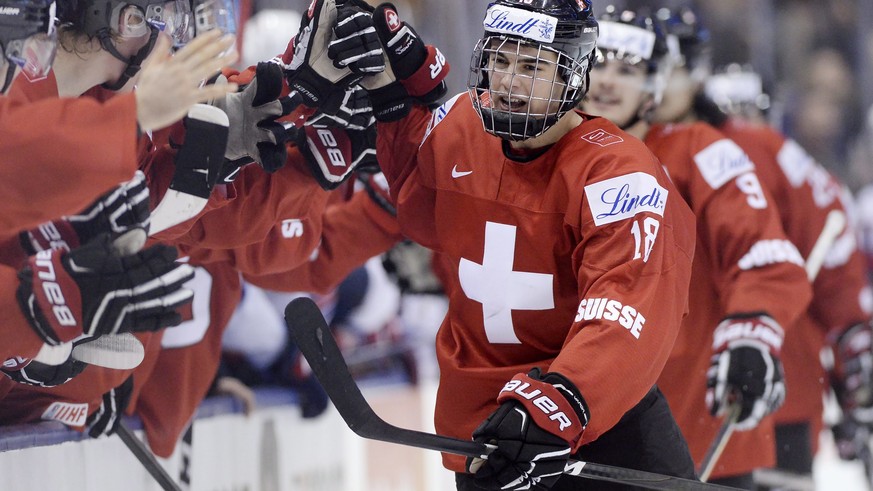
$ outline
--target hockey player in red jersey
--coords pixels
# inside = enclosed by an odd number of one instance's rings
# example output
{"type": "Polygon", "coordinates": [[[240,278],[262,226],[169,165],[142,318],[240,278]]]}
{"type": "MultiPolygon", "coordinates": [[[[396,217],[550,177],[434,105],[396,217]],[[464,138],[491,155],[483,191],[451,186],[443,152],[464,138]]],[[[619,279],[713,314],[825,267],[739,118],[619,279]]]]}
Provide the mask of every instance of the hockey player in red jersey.
{"type": "MultiPolygon", "coordinates": [[[[8,186],[0,227],[0,239],[4,264],[4,304],[9,302],[7,322],[3,325],[4,348],[0,359],[10,362],[4,366],[17,376],[36,372],[36,364],[29,361],[42,348],[65,342],[84,334],[93,336],[129,330],[153,330],[173,323],[172,317],[161,319],[191,297],[170,299],[187,275],[186,269],[173,266],[174,255],[166,248],[155,248],[123,258],[113,257],[107,241],[76,250],[51,251],[29,258],[22,255],[8,256],[8,244],[17,245],[19,231],[59,215],[78,212],[107,189],[133,176],[134,166],[126,166],[123,152],[94,152],[94,147],[104,145],[107,137],[118,136],[118,142],[110,142],[110,149],[130,147],[136,134],[136,119],[130,118],[131,125],[119,125],[121,118],[112,119],[111,111],[92,104],[58,100],[30,105],[4,96],[0,101],[2,170],[4,185],[8,186]],[[143,285],[152,280],[167,281],[163,291],[149,293],[140,298],[130,297],[130,306],[147,299],[165,301],[164,307],[142,315],[127,315],[115,306],[96,313],[92,309],[105,299],[119,296],[120,289],[143,285]],[[69,265],[87,265],[94,271],[84,274],[69,265]],[[43,314],[54,303],[55,320],[43,314]],[[47,296],[40,293],[44,289],[55,293],[47,296]],[[96,121],[99,115],[106,117],[106,121],[96,121]],[[27,269],[15,273],[24,264],[27,269]],[[87,152],[93,157],[83,159],[87,152]]],[[[55,3],[46,1],[2,2],[2,31],[4,94],[21,66],[28,80],[37,81],[49,74],[56,47],[55,3]]],[[[137,114],[143,123],[154,124],[168,117],[159,107],[137,114]]],[[[97,226],[90,234],[91,239],[97,238],[102,229],[97,226]]],[[[81,218],[80,226],[93,220],[81,218]]]]}
{"type": "MultiPolygon", "coordinates": [[[[9,197],[0,216],[0,225],[5,233],[15,233],[59,216],[81,211],[100,195],[121,182],[131,179],[137,167],[136,146],[138,131],[156,130],[181,119],[192,105],[232,91],[235,86],[199,86],[200,81],[235,59],[233,55],[217,56],[233,39],[217,41],[216,35],[198,41],[172,58],[158,56],[139,74],[137,93],[120,95],[103,104],[90,99],[59,99],[79,96],[91,87],[105,83],[117,85],[124,74],[134,72],[115,58],[115,53],[127,62],[134,52],[139,56],[157,43],[158,51],[168,50],[170,41],[163,34],[158,42],[148,43],[159,32],[144,18],[145,12],[133,4],[119,10],[124,16],[105,28],[107,33],[124,30],[127,35],[104,39],[103,44],[83,33],[81,24],[71,22],[70,3],[64,1],[60,13],[58,62],[63,65],[64,79],[60,92],[54,71],[38,81],[19,80],[12,88],[9,98],[0,98],[0,155],[3,195],[9,197]],[[34,199],[44,200],[40,206],[34,206],[34,199]],[[43,165],[33,166],[34,158],[43,165]],[[33,86],[24,93],[24,85],[33,86]],[[19,201],[12,197],[27,197],[19,201]]],[[[167,9],[158,17],[148,20],[155,23],[169,21],[167,9]]]]}
{"type": "Polygon", "coordinates": [[[665,33],[651,15],[629,11],[618,12],[611,6],[600,20],[601,31],[598,45],[603,58],[593,70],[591,88],[582,106],[588,112],[604,116],[644,142],[665,166],[677,188],[697,215],[697,241],[689,300],[690,310],[666,367],[658,381],[685,436],[695,462],[701,463],[731,404],[739,407],[735,432],[712,474],[712,481],[750,489],[752,469],[774,464],[773,421],[764,418],[782,404],[785,391],[779,355],[785,338],[784,326],[791,327],[806,307],[811,294],[800,254],[782,230],[775,201],[761,186],[751,159],[734,143],[707,124],[651,125],[652,113],[658,103],[672,64],[665,33]]]}
{"type": "MultiPolygon", "coordinates": [[[[873,300],[866,274],[864,254],[859,247],[855,225],[850,220],[833,241],[813,282],[813,301],[785,345],[784,358],[788,391],[785,404],[776,414],[777,468],[810,477],[822,423],[822,395],[832,384],[845,419],[833,429],[840,453],[845,458],[855,458],[861,450],[858,446],[859,425],[869,431],[873,401],[869,396],[873,374],[870,319],[873,300]],[[818,360],[823,347],[834,354],[834,365],[828,374],[818,360]]],[[[781,220],[788,235],[804,257],[809,257],[824,228],[830,214],[836,212],[852,217],[851,199],[844,187],[794,141],[765,125],[760,102],[765,97],[760,76],[749,69],[733,66],[706,80],[705,90],[698,93],[694,115],[711,122],[743,148],[755,161],[763,184],[780,204],[781,220]]],[[[700,39],[686,39],[685,43],[700,42],[700,39]]]]}
{"type": "MultiPolygon", "coordinates": [[[[313,126],[312,139],[326,138],[338,147],[312,147],[318,158],[305,159],[299,150],[289,147],[287,159],[272,168],[269,177],[264,171],[267,166],[243,166],[228,182],[228,198],[197,219],[168,230],[163,239],[180,246],[194,265],[204,265],[212,284],[205,289],[204,302],[195,307],[195,317],[171,333],[160,352],[161,340],[153,337],[146,346],[146,361],[135,370],[131,387],[126,374],[112,373],[114,384],[109,385],[101,370],[91,366],[73,386],[60,388],[55,392],[68,404],[85,404],[90,408],[84,412],[93,415],[92,434],[112,432],[114,426],[103,422],[118,420],[100,409],[103,393],[121,383],[116,393],[132,403],[143,418],[150,444],[158,455],[169,456],[181,431],[192,416],[213,378],[218,359],[221,334],[239,295],[238,276],[240,271],[256,276],[274,274],[269,279],[273,288],[282,288],[283,279],[279,274],[301,266],[307,271],[324,266],[318,273],[305,275],[313,286],[297,280],[292,289],[319,289],[340,281],[353,266],[384,250],[399,238],[393,220],[385,211],[374,206],[366,194],[361,194],[336,213],[324,210],[330,194],[321,186],[332,187],[359,163],[362,155],[373,155],[373,151],[357,140],[350,141],[338,130],[331,139],[322,133],[331,129],[313,126]],[[221,249],[254,250],[232,264],[216,258],[221,249]],[[374,238],[341,254],[338,248],[359,243],[369,232],[374,238]],[[336,176],[324,162],[342,163],[343,173],[336,176]],[[306,264],[321,239],[321,250],[316,261],[306,264]],[[83,384],[90,377],[93,384],[83,384]]],[[[173,173],[173,163],[162,156],[146,159],[150,187],[155,187],[152,197],[158,201],[173,173]]],[[[41,413],[24,398],[25,412],[9,414],[13,417],[38,417],[41,413]]],[[[346,126],[363,116],[365,125],[372,118],[361,108],[356,108],[354,116],[344,120],[346,126]]],[[[259,94],[267,82],[261,78],[256,85],[246,86],[259,94]]],[[[262,156],[260,144],[249,158],[262,156]]],[[[316,115],[315,123],[331,119],[316,115]]],[[[259,68],[248,75],[266,74],[259,68]]],[[[16,388],[13,397],[28,389],[16,388]]],[[[243,99],[251,95],[243,91],[243,99]]],[[[293,273],[284,276],[294,279],[293,273]]]]}
{"type": "Polygon", "coordinates": [[[694,470],[687,449],[655,381],[671,349],[686,307],[694,238],[693,216],[656,160],[644,146],[607,121],[577,112],[574,108],[587,90],[598,27],[587,1],[551,0],[542,2],[500,1],[489,6],[483,21],[485,35],[473,52],[469,92],[457,95],[433,112],[423,105],[442,97],[448,64],[436,48],[424,44],[390,4],[381,4],[372,14],[391,69],[360,81],[370,96],[377,119],[379,160],[396,202],[401,230],[411,239],[437,251],[445,258],[449,311],[436,340],[441,376],[435,420],[438,433],[497,444],[487,461],[444,455],[444,465],[456,472],[458,489],[583,489],[584,481],[560,476],[569,457],[693,478],[694,470]],[[522,394],[542,393],[552,418],[522,394]]]}

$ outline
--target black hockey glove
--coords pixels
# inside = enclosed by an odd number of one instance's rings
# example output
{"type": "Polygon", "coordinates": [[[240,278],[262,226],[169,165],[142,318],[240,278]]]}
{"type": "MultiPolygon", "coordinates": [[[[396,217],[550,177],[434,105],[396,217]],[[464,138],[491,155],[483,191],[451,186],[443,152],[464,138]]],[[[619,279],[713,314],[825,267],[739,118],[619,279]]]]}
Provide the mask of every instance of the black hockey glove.
{"type": "Polygon", "coordinates": [[[831,343],[834,356],[834,367],[831,373],[831,382],[836,396],[843,413],[848,415],[857,422],[868,425],[873,425],[873,331],[869,323],[861,323],[852,326],[840,333],[831,343]]]}
{"type": "Polygon", "coordinates": [[[109,436],[113,435],[116,431],[130,402],[134,386],[133,379],[133,375],[130,375],[121,385],[108,391],[103,395],[100,407],[95,412],[88,416],[86,423],[88,434],[91,438],[97,438],[104,435],[109,436]]]}
{"type": "Polygon", "coordinates": [[[404,118],[409,111],[414,100],[424,104],[431,104],[442,98],[448,89],[444,79],[448,75],[450,67],[442,53],[433,45],[426,45],[413,28],[408,24],[400,20],[395,6],[389,3],[383,3],[377,7],[373,13],[373,24],[384,49],[388,62],[388,68],[382,73],[365,77],[360,84],[368,90],[374,109],[376,119],[380,121],[394,121],[404,118]]]}
{"type": "Polygon", "coordinates": [[[307,106],[316,107],[327,113],[334,113],[341,104],[345,90],[359,80],[363,73],[370,73],[384,69],[381,50],[376,37],[358,2],[348,1],[337,4],[334,0],[314,0],[301,22],[301,27],[293,42],[294,46],[293,57],[286,67],[286,77],[290,88],[298,92],[307,106]]]}
{"type": "Polygon", "coordinates": [[[70,355],[66,360],[59,364],[55,365],[44,363],[34,360],[30,360],[27,364],[20,368],[13,365],[9,359],[2,369],[3,373],[14,381],[23,384],[40,387],[54,387],[65,383],[72,379],[83,371],[87,365],[86,363],[76,360],[70,355]]]}
{"type": "Polygon", "coordinates": [[[143,242],[149,226],[149,193],[144,174],[137,170],[133,179],[122,184],[99,198],[81,213],[44,223],[35,229],[20,233],[21,244],[30,256],[40,251],[52,249],[71,250],[87,243],[100,234],[109,233],[114,238],[134,228],[144,229],[142,236],[143,242]]]}
{"type": "Polygon", "coordinates": [[[220,182],[230,182],[229,176],[245,165],[256,162],[269,174],[283,167],[287,158],[285,144],[288,138],[287,131],[277,119],[289,114],[296,106],[296,102],[289,97],[280,97],[283,87],[283,70],[278,64],[270,62],[262,62],[257,65],[254,78],[238,92],[226,95],[223,99],[214,100],[212,104],[223,110],[229,118],[229,134],[225,156],[226,162],[221,174],[220,182]]]}
{"type": "Polygon", "coordinates": [[[42,251],[33,256],[19,273],[20,283],[16,294],[22,311],[36,333],[46,344],[53,345],[74,340],[83,335],[91,337],[122,332],[155,331],[165,327],[178,325],[182,320],[177,308],[192,301],[194,292],[181,286],[193,277],[193,269],[188,265],[175,262],[177,253],[173,247],[156,245],[131,255],[120,256],[108,235],[93,239],[89,244],[69,252],[54,250],[42,251]]]}
{"type": "Polygon", "coordinates": [[[297,144],[315,178],[322,187],[327,190],[335,189],[350,177],[358,166],[364,166],[369,168],[378,167],[375,156],[376,134],[375,125],[361,131],[347,130],[337,127],[326,127],[306,126],[303,131],[299,131],[297,144]]]}
{"type": "Polygon", "coordinates": [[[527,375],[518,373],[502,389],[497,399],[501,406],[474,431],[473,438],[478,442],[497,445],[486,461],[478,458],[467,458],[467,469],[474,474],[476,485],[487,490],[549,490],[562,474],[570,455],[577,449],[588,420],[587,405],[574,385],[559,373],[549,373],[541,377],[539,368],[535,368],[527,375]]]}
{"type": "Polygon", "coordinates": [[[375,123],[372,107],[367,92],[356,84],[345,91],[342,103],[336,112],[332,114],[328,114],[322,111],[318,111],[308,118],[305,124],[310,126],[323,127],[336,127],[351,130],[361,131],[372,127],[375,123]]]}
{"type": "Polygon", "coordinates": [[[841,420],[831,427],[832,434],[834,439],[835,446],[840,459],[847,461],[858,460],[869,460],[871,451],[869,445],[871,431],[868,425],[859,423],[850,416],[844,415],[841,420]]]}
{"type": "Polygon", "coordinates": [[[712,415],[724,415],[730,404],[740,404],[741,408],[736,425],[737,430],[748,430],[756,427],[762,418],[779,408],[785,399],[784,374],[779,356],[785,333],[775,320],[764,314],[728,317],[717,326],[713,336],[713,354],[707,376],[706,404],[712,415]]]}

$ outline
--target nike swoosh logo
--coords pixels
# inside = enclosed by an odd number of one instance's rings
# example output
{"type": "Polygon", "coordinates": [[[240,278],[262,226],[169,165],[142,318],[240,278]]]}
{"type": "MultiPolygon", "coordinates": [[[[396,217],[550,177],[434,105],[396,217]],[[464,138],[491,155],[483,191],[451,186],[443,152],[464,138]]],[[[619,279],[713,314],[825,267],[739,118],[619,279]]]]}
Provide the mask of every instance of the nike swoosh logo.
{"type": "Polygon", "coordinates": [[[453,167],[452,172],[452,177],[456,179],[467,175],[472,174],[473,171],[458,171],[457,166],[457,164],[453,167]]]}

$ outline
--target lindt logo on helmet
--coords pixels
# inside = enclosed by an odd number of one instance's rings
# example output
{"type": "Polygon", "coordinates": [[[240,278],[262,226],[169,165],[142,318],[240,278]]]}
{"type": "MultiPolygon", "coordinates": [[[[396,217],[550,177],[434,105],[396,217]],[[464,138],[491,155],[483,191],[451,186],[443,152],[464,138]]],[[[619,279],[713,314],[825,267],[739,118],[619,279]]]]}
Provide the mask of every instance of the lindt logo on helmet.
{"type": "Polygon", "coordinates": [[[488,10],[483,21],[483,25],[486,31],[520,36],[535,41],[549,43],[554,41],[557,22],[556,18],[546,15],[521,9],[496,5],[492,5],[488,10]]]}

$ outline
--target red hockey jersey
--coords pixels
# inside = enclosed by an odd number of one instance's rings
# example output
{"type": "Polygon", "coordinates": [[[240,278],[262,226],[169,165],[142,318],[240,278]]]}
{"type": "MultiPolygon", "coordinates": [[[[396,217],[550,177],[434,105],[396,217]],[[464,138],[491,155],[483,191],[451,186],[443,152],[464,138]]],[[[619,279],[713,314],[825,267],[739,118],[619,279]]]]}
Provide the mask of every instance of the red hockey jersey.
{"type": "MultiPolygon", "coordinates": [[[[693,459],[699,465],[721,424],[721,418],[711,417],[705,404],[706,374],[711,360],[714,329],[725,316],[744,313],[766,312],[784,328],[792,326],[807,306],[812,293],[803,268],[803,259],[782,230],[776,204],[760,183],[751,160],[736,144],[704,122],[688,125],[658,125],[651,128],[644,142],[664,164],[682,196],[687,200],[697,216],[697,243],[689,297],[690,309],[669,360],[658,382],[689,445],[693,459]]],[[[712,473],[713,478],[744,474],[755,468],[776,464],[772,419],[765,419],[753,430],[734,433],[712,473]]]]}
{"type": "MultiPolygon", "coordinates": [[[[828,332],[870,319],[871,295],[866,273],[864,256],[857,243],[856,232],[851,222],[837,239],[813,284],[813,298],[810,307],[786,341],[783,351],[783,361],[786,374],[786,402],[774,416],[777,423],[809,422],[811,431],[811,448],[817,448],[819,431],[822,425],[822,391],[828,389],[827,378],[818,358],[828,332]]],[[[780,205],[781,220],[788,236],[795,244],[804,258],[808,257],[819,236],[830,211],[839,210],[850,216],[850,200],[843,186],[796,143],[770,127],[748,123],[732,118],[720,129],[743,148],[756,163],[761,180],[780,205]]]]}
{"type": "MultiPolygon", "coordinates": [[[[435,418],[437,432],[464,439],[497,407],[496,396],[511,376],[535,366],[567,376],[579,388],[590,409],[590,422],[581,443],[592,442],[614,425],[652,387],[671,350],[687,305],[687,292],[695,236],[693,216],[668,179],[657,159],[639,142],[604,119],[582,115],[584,121],[538,157],[523,163],[505,157],[500,139],[485,133],[466,92],[452,99],[432,113],[419,106],[398,123],[379,123],[378,156],[396,201],[401,229],[408,237],[440,253],[447,266],[445,286],[450,308],[435,340],[441,375],[435,418]]],[[[444,463],[450,470],[464,471],[464,458],[444,454],[444,463]]]]}
{"type": "MultiPolygon", "coordinates": [[[[13,86],[8,97],[0,97],[0,184],[4,201],[0,216],[0,241],[17,243],[16,237],[19,232],[65,214],[72,214],[83,209],[100,195],[119,183],[131,178],[136,168],[136,109],[133,95],[123,96],[112,102],[104,104],[88,99],[58,99],[58,90],[54,76],[51,72],[47,78],[38,82],[29,82],[22,77],[13,86]]],[[[19,309],[16,300],[18,257],[5,263],[11,267],[1,269],[3,310],[7,315],[0,330],[0,336],[4,341],[0,354],[0,361],[16,356],[34,357],[42,345],[42,340],[35,335],[19,309]]]]}
{"type": "Polygon", "coordinates": [[[137,122],[135,100],[132,94],[121,95],[104,104],[90,98],[60,99],[55,78],[52,71],[46,79],[31,83],[23,77],[19,78],[10,90],[8,97],[0,97],[0,120],[2,124],[0,144],[0,180],[4,202],[0,216],[0,236],[5,237],[63,215],[80,211],[89,205],[99,196],[121,182],[131,179],[136,169],[137,122]]]}

